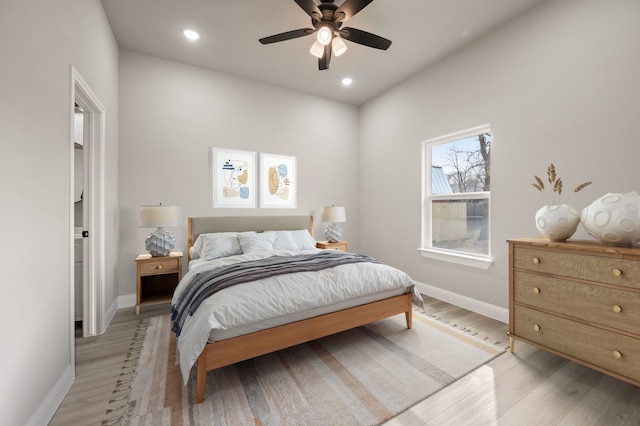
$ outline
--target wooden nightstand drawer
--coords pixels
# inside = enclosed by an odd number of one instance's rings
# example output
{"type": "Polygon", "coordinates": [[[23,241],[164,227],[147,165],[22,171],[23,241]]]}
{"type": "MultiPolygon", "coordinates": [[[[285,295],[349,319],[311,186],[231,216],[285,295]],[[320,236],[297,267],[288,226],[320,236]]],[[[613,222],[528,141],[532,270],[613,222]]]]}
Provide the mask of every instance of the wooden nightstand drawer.
{"type": "Polygon", "coordinates": [[[640,340],[555,316],[523,307],[517,307],[515,311],[515,335],[567,355],[571,359],[581,360],[587,363],[621,375],[636,381],[640,381],[640,340]]]}
{"type": "Polygon", "coordinates": [[[348,243],[345,241],[339,241],[334,243],[326,241],[319,241],[316,243],[316,247],[320,249],[332,249],[344,251],[348,251],[348,243]]]}
{"type": "Polygon", "coordinates": [[[518,271],[514,271],[514,298],[516,302],[577,318],[589,322],[614,328],[619,330],[640,334],[640,306],[633,301],[638,293],[597,285],[586,284],[558,278],[518,271]]]}
{"type": "Polygon", "coordinates": [[[175,273],[179,271],[179,259],[176,257],[168,257],[162,257],[152,258],[148,260],[143,261],[140,266],[140,271],[141,275],[149,275],[160,274],[175,273]]]}
{"type": "Polygon", "coordinates": [[[514,268],[534,272],[555,274],[575,278],[633,288],[640,289],[640,262],[612,257],[590,255],[562,252],[555,250],[515,247],[514,252],[514,268]]]}

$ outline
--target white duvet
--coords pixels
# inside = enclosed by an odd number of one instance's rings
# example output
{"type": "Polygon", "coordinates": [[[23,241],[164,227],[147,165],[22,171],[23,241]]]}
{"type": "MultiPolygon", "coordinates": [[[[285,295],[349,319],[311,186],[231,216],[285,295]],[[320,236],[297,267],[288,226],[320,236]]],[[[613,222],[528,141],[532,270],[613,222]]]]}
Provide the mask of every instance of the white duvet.
{"type": "MultiPolygon", "coordinates": [[[[226,330],[258,322],[266,323],[277,318],[341,303],[351,299],[401,289],[400,293],[414,292],[414,299],[421,301],[421,297],[415,288],[413,281],[406,273],[384,264],[364,262],[343,265],[315,272],[302,272],[283,275],[236,285],[214,294],[204,301],[193,315],[187,317],[178,340],[179,357],[184,383],[188,381],[190,371],[207,342],[212,330],[226,330]]],[[[262,251],[227,257],[206,262],[192,263],[189,271],[180,282],[174,293],[172,304],[176,303],[194,275],[200,272],[239,262],[264,258],[275,255],[284,256],[291,256],[302,253],[315,252],[320,250],[310,250],[305,252],[291,251],[262,251]]],[[[268,324],[259,328],[269,328],[268,324]]]]}

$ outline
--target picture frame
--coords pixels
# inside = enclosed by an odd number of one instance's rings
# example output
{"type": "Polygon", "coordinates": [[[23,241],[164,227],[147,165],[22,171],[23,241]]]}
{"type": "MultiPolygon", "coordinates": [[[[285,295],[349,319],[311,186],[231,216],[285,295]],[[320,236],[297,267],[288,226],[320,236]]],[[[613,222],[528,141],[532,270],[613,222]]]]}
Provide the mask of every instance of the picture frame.
{"type": "Polygon", "coordinates": [[[213,147],[210,150],[210,159],[213,208],[255,208],[257,203],[257,174],[256,152],[213,147]]]}
{"type": "Polygon", "coordinates": [[[265,208],[296,208],[297,194],[296,157],[265,153],[260,153],[260,207],[265,208]]]}

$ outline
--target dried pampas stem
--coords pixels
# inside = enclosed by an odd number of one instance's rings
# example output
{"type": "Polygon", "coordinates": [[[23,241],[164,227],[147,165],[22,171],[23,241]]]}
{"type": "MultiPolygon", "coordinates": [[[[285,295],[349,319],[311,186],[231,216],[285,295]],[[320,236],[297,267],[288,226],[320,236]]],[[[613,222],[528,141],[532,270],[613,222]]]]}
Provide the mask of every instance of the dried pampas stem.
{"type": "Polygon", "coordinates": [[[559,179],[555,181],[553,188],[553,192],[558,193],[556,194],[561,195],[562,191],[562,185],[563,187],[562,181],[563,180],[559,179]]]}
{"type": "Polygon", "coordinates": [[[553,163],[551,163],[548,167],[547,174],[548,182],[550,183],[554,183],[556,180],[556,172],[555,167],[553,163]]]}
{"type": "Polygon", "coordinates": [[[592,182],[588,181],[590,182],[585,182],[581,184],[574,189],[574,192],[578,192],[585,188],[586,187],[592,184],[592,182]]]}

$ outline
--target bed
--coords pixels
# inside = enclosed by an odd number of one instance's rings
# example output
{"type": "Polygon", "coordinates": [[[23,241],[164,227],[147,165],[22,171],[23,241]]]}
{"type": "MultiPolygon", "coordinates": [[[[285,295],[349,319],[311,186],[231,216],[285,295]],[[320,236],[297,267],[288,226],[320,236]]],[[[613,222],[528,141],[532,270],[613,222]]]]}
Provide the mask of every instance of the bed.
{"type": "MultiPolygon", "coordinates": [[[[244,217],[192,217],[188,219],[188,251],[189,269],[177,287],[172,302],[172,318],[177,336],[181,371],[186,384],[194,363],[196,367],[197,402],[204,401],[206,375],[209,371],[363,325],[401,313],[405,314],[407,328],[412,328],[412,303],[420,304],[422,300],[410,277],[403,272],[362,255],[315,248],[313,216],[248,216],[244,217]],[[191,289],[206,276],[213,276],[250,265],[279,264],[295,259],[301,272],[258,279],[228,287],[211,294],[202,291],[197,298],[191,289]],[[200,299],[200,307],[185,308],[187,296],[200,299]],[[305,268],[322,263],[333,265],[316,272],[305,268]],[[240,255],[235,245],[234,234],[241,245],[240,255]],[[272,241],[268,249],[261,246],[264,240],[272,241]],[[347,277],[355,283],[340,286],[347,277]],[[229,250],[229,241],[233,241],[235,249],[229,250]],[[205,250],[214,246],[210,241],[215,241],[215,251],[205,250]]],[[[253,266],[254,273],[270,268],[253,266]]]]}

